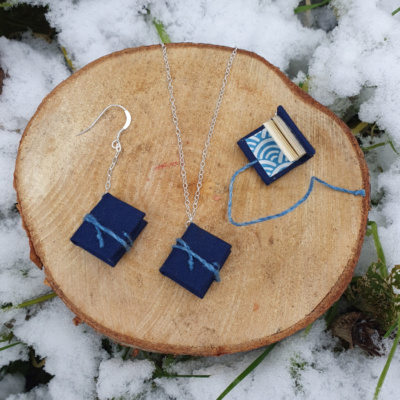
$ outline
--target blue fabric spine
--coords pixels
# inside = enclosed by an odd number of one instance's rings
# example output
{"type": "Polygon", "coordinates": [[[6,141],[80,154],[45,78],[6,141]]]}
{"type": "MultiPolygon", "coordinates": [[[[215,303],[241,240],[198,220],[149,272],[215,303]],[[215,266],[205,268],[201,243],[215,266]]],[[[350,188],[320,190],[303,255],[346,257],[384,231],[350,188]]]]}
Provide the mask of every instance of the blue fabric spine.
{"type": "Polygon", "coordinates": [[[213,266],[220,271],[231,251],[231,245],[197,226],[196,224],[191,223],[184,234],[181,239],[178,239],[171,252],[161,268],[160,272],[200,298],[203,298],[218,274],[212,271],[213,266]],[[189,256],[192,251],[194,257],[189,256]]]}
{"type": "Polygon", "coordinates": [[[144,219],[145,213],[131,206],[108,193],[104,194],[99,202],[85,218],[83,222],[71,238],[72,243],[82,248],[111,266],[114,267],[124,254],[132,245],[147,223],[144,219]]]}
{"type": "Polygon", "coordinates": [[[290,117],[282,106],[279,106],[277,110],[277,115],[282,119],[298,140],[307,153],[299,159],[291,163],[288,163],[288,166],[271,176],[269,175],[261,164],[259,159],[255,156],[246,139],[253,137],[266,128],[263,125],[241,139],[237,143],[248,159],[250,163],[257,161],[252,165],[267,186],[293,169],[307,161],[315,154],[315,150],[307,140],[290,117]]]}

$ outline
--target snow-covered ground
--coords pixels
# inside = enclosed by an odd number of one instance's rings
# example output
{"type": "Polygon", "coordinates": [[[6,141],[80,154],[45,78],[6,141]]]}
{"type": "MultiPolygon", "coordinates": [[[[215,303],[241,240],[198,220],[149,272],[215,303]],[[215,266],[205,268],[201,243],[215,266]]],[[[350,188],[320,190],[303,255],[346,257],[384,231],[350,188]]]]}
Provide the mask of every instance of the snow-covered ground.
{"type": "MultiPolygon", "coordinates": [[[[344,118],[355,106],[362,121],[375,122],[400,150],[400,75],[397,68],[400,62],[400,14],[391,15],[400,5],[397,0],[331,0],[331,8],[320,9],[311,15],[302,15],[304,26],[293,12],[298,0],[205,0],[201,1],[167,0],[154,1],[102,0],[32,0],[27,3],[51,5],[46,18],[58,32],[57,42],[66,49],[77,69],[99,57],[124,48],[158,43],[157,33],[147,13],[163,22],[172,42],[202,42],[232,46],[254,51],[281,69],[298,83],[309,76],[309,94],[344,118]]],[[[37,306],[0,313],[0,334],[8,331],[11,325],[16,339],[32,347],[40,358],[46,357],[45,370],[55,376],[48,385],[38,387],[29,393],[23,393],[25,378],[20,375],[0,376],[0,399],[58,400],[103,399],[216,399],[229,383],[253,361],[262,350],[214,358],[204,358],[178,363],[172,369],[178,374],[208,374],[210,378],[151,379],[154,369],[152,361],[132,359],[124,362],[116,346],[112,357],[102,347],[102,337],[85,325],[74,326],[71,321],[74,316],[58,298],[37,306]]],[[[49,289],[43,284],[44,274],[30,262],[28,241],[15,208],[16,197],[12,184],[15,159],[22,132],[41,101],[53,88],[70,74],[59,46],[26,34],[21,42],[0,38],[0,66],[6,73],[0,103],[0,303],[16,304],[45,294],[49,289]]],[[[359,348],[347,351],[333,351],[337,343],[325,329],[324,320],[317,320],[307,337],[300,332],[278,344],[260,366],[228,395],[228,399],[347,399],[358,400],[371,399],[386,358],[369,356],[359,348]]],[[[400,157],[387,145],[366,154],[371,173],[372,199],[384,196],[370,212],[370,219],[377,221],[389,269],[400,262],[400,211],[398,205],[400,194],[400,157]]],[[[394,357],[380,397],[385,400],[399,400],[400,353],[394,357]]],[[[29,359],[27,346],[18,345],[0,352],[0,368],[14,360],[29,359]]],[[[367,237],[356,272],[362,274],[376,257],[373,241],[367,237]]]]}

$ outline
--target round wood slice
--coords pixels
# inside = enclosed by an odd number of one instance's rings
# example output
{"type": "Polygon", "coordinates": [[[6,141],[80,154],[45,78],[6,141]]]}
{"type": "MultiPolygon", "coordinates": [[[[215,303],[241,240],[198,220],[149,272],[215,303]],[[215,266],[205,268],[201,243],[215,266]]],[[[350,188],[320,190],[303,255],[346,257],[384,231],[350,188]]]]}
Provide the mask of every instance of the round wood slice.
{"type": "MultiPolygon", "coordinates": [[[[174,126],[172,120],[163,59],[160,45],[123,50],[99,59],[71,76],[46,97],[31,120],[21,140],[15,171],[15,184],[24,225],[31,240],[33,261],[43,266],[48,283],[79,319],[116,341],[149,350],[175,354],[218,355],[253,349],[279,340],[303,328],[322,314],[337,300],[349,283],[363,243],[369,205],[369,178],[362,152],[348,128],[332,113],[301,90],[276,68],[254,53],[239,50],[233,65],[209,151],[195,223],[232,245],[232,252],[222,270],[220,283],[213,283],[205,298],[201,300],[158,272],[176,239],[184,234],[186,217],[174,126]],[[228,186],[233,173],[248,162],[236,142],[273,116],[278,105],[283,106],[316,150],[314,157],[268,187],[251,167],[236,179],[232,212],[236,221],[251,220],[284,210],[303,197],[314,175],[334,185],[354,190],[364,188],[367,194],[365,198],[337,192],[317,183],[309,199],[295,210],[282,218],[245,227],[234,227],[227,220],[228,186]],[[81,136],[74,135],[88,127],[106,106],[120,103],[132,113],[132,125],[120,136],[123,149],[115,169],[110,193],[146,213],[148,224],[127,254],[112,268],[70,242],[70,238],[102,195],[108,168],[114,154],[111,144],[126,118],[119,108],[109,109],[92,130],[81,136]]],[[[231,48],[186,43],[167,45],[185,154],[187,175],[192,199],[196,186],[201,156],[231,48]]]]}

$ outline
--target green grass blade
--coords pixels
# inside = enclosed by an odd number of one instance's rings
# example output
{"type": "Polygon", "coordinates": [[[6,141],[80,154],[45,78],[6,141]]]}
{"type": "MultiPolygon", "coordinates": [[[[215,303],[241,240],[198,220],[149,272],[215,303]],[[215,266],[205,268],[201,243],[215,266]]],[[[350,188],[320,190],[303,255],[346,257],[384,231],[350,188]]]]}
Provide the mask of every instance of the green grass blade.
{"type": "Polygon", "coordinates": [[[236,378],[219,396],[216,400],[221,400],[248,375],[265,359],[275,346],[278,343],[274,343],[270,345],[269,345],[263,353],[255,360],[236,378]]]}
{"type": "Polygon", "coordinates": [[[61,50],[63,54],[65,60],[71,72],[76,72],[76,68],[73,64],[71,59],[68,54],[67,49],[66,51],[65,47],[61,46],[61,50]]]}
{"type": "Polygon", "coordinates": [[[153,23],[157,31],[159,37],[163,44],[164,43],[171,43],[171,41],[167,33],[166,32],[165,28],[161,21],[154,19],[153,18],[153,23]]]}
{"type": "Polygon", "coordinates": [[[13,343],[4,347],[0,348],[0,351],[2,351],[15,346],[23,343],[21,342],[17,342],[13,343]]]}
{"type": "Polygon", "coordinates": [[[388,142],[383,142],[372,145],[368,147],[363,147],[360,149],[364,152],[367,152],[374,149],[379,147],[384,146],[387,144],[389,144],[393,151],[398,155],[400,155],[400,154],[396,149],[394,146],[392,141],[390,140],[386,141],[388,142]]]}
{"type": "Polygon", "coordinates": [[[330,0],[325,0],[321,2],[309,5],[299,6],[298,7],[294,9],[294,13],[297,14],[313,9],[324,5],[330,2],[330,0]]]}
{"type": "Polygon", "coordinates": [[[314,323],[313,321],[311,324],[310,322],[309,326],[308,324],[304,332],[304,336],[303,334],[304,337],[308,336],[308,334],[309,334],[314,323]]]}
{"type": "Polygon", "coordinates": [[[153,379],[158,378],[208,378],[212,375],[180,375],[172,373],[170,373],[164,370],[159,366],[155,363],[155,370],[153,374],[153,379]]]}
{"type": "Polygon", "coordinates": [[[17,4],[13,3],[1,3],[0,6],[0,8],[5,8],[12,7],[17,4]]]}
{"type": "Polygon", "coordinates": [[[351,128],[351,132],[355,135],[359,134],[362,131],[366,128],[367,128],[369,124],[365,122],[359,122],[352,130],[351,128]]]}
{"type": "Polygon", "coordinates": [[[49,300],[55,297],[57,297],[57,294],[53,292],[35,299],[30,300],[22,303],[16,306],[10,306],[3,309],[5,311],[6,311],[19,308],[23,308],[49,300]]]}
{"type": "Polygon", "coordinates": [[[329,327],[336,316],[337,316],[338,312],[338,302],[335,302],[330,308],[325,315],[326,327],[329,328],[329,327]]]}
{"type": "Polygon", "coordinates": [[[212,375],[177,375],[171,374],[164,377],[169,378],[208,378],[212,375]]]}
{"type": "Polygon", "coordinates": [[[363,147],[360,149],[364,152],[367,152],[376,148],[384,146],[388,143],[386,142],[380,142],[382,143],[378,143],[367,147],[363,147]]]}
{"type": "Polygon", "coordinates": [[[0,339],[0,343],[7,342],[9,342],[10,343],[14,336],[14,334],[15,333],[11,332],[7,335],[3,335],[1,341],[0,339]]]}
{"type": "Polygon", "coordinates": [[[375,221],[368,221],[368,226],[370,227],[371,233],[373,237],[378,257],[378,259],[382,264],[380,271],[381,275],[383,278],[387,278],[388,274],[387,270],[385,257],[381,243],[378,234],[378,230],[377,225],[375,221]]]}
{"type": "Polygon", "coordinates": [[[392,12],[392,16],[396,15],[399,11],[400,13],[400,7],[398,8],[394,11],[392,12]]]}
{"type": "Polygon", "coordinates": [[[391,363],[398,344],[400,340],[400,319],[399,317],[397,332],[396,336],[391,349],[386,363],[381,374],[375,391],[373,400],[377,400],[379,396],[379,394],[385,379],[391,363]]]}
{"type": "Polygon", "coordinates": [[[391,333],[392,333],[397,326],[397,322],[393,324],[388,330],[383,337],[385,339],[389,337],[391,333]]]}
{"type": "MultiPolygon", "coordinates": [[[[400,155],[400,154],[396,149],[394,146],[392,141],[390,140],[388,140],[388,142],[394,152],[398,155],[400,155]]],[[[399,9],[400,11],[400,8],[399,9]]]]}
{"type": "Polygon", "coordinates": [[[130,347],[126,347],[125,351],[122,357],[122,358],[124,361],[128,360],[129,356],[130,356],[132,348],[130,347]]]}
{"type": "Polygon", "coordinates": [[[57,294],[53,292],[35,299],[24,302],[16,306],[16,308],[23,308],[36,304],[49,300],[55,297],[57,297],[57,294]]]}

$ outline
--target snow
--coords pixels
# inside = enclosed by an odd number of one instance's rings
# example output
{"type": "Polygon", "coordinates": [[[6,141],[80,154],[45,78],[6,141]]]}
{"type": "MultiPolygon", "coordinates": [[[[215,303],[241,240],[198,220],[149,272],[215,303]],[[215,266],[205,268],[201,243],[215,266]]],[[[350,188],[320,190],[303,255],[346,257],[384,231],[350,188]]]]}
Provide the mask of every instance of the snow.
{"type": "MultiPolygon", "coordinates": [[[[400,14],[390,15],[400,5],[394,0],[331,0],[331,6],[300,18],[312,28],[304,27],[292,11],[298,4],[298,0],[230,0],[191,2],[181,0],[157,1],[31,0],[30,4],[49,4],[48,21],[58,31],[57,40],[66,50],[76,68],[80,68],[99,57],[124,48],[159,43],[152,21],[154,17],[161,20],[173,41],[200,42],[234,46],[256,52],[299,82],[309,78],[309,91],[314,98],[345,118],[350,108],[359,109],[360,120],[376,123],[388,135],[375,142],[390,140],[400,151],[400,113],[400,76],[397,71],[400,58],[400,14]]],[[[152,378],[155,366],[151,361],[137,358],[123,361],[121,350],[113,343],[110,355],[103,349],[101,336],[86,325],[72,325],[73,315],[58,298],[29,308],[0,312],[0,335],[14,331],[15,340],[25,343],[0,352],[0,368],[15,360],[28,360],[28,345],[41,359],[46,358],[44,369],[55,377],[49,383],[24,394],[24,378],[17,375],[0,376],[0,399],[18,400],[135,398],[158,399],[215,399],[264,349],[215,358],[206,358],[177,362],[169,370],[178,374],[208,374],[210,378],[152,378]]],[[[43,98],[59,83],[70,75],[60,48],[28,33],[19,42],[0,37],[0,65],[6,74],[0,98],[0,257],[0,304],[18,303],[41,296],[50,290],[43,284],[44,274],[29,259],[29,243],[15,209],[16,197],[12,184],[15,159],[21,134],[43,98]]],[[[344,352],[326,329],[322,319],[315,322],[308,336],[300,332],[280,342],[262,363],[229,394],[228,399],[346,399],[359,400],[372,397],[378,377],[387,358],[370,357],[359,348],[344,352]]],[[[400,217],[398,202],[400,195],[400,157],[387,145],[366,153],[371,175],[372,199],[382,199],[370,212],[370,219],[376,221],[389,268],[399,263],[400,217]]],[[[400,373],[400,354],[396,353],[381,393],[381,400],[398,400],[397,378],[400,373]]],[[[376,257],[373,239],[367,237],[356,272],[361,275],[376,257]]],[[[388,338],[386,348],[392,344],[388,338]]]]}
{"type": "Polygon", "coordinates": [[[52,400],[52,398],[49,394],[48,388],[44,385],[40,385],[40,386],[34,388],[30,391],[27,393],[20,393],[11,395],[6,398],[8,400],[52,400]]]}
{"type": "Polygon", "coordinates": [[[8,395],[10,395],[21,392],[24,388],[25,384],[25,379],[22,375],[18,374],[16,375],[8,374],[3,377],[2,378],[0,374],[0,400],[4,400],[10,396],[8,395]]]}
{"type": "Polygon", "coordinates": [[[22,132],[28,122],[44,97],[59,83],[68,77],[68,72],[64,62],[63,56],[55,44],[49,45],[46,41],[31,38],[25,34],[23,42],[10,41],[3,37],[0,37],[1,58],[0,63],[1,68],[5,71],[7,77],[4,81],[3,91],[0,100],[0,104],[2,111],[0,115],[0,126],[4,129],[11,131],[22,132]]]}
{"type": "Polygon", "coordinates": [[[125,397],[129,396],[133,397],[144,393],[149,389],[145,381],[151,378],[155,368],[153,363],[148,360],[123,361],[120,357],[101,362],[99,369],[99,376],[97,388],[97,394],[100,400],[106,400],[116,396],[121,397],[125,397]]]}
{"type": "Polygon", "coordinates": [[[245,8],[241,0],[229,0],[215,1],[209,0],[201,2],[186,2],[182,1],[158,2],[150,6],[152,14],[164,23],[167,31],[174,42],[187,41],[225,45],[233,47],[235,46],[256,52],[284,71],[289,65],[289,61],[310,55],[325,33],[320,30],[313,31],[303,27],[292,11],[297,5],[297,0],[283,1],[268,0],[261,2],[257,0],[246,1],[245,8]]]}
{"type": "Polygon", "coordinates": [[[84,325],[75,326],[72,322],[74,316],[59,299],[55,299],[30,317],[28,321],[16,321],[14,329],[15,334],[23,343],[29,343],[42,358],[46,357],[44,369],[55,377],[49,382],[49,394],[55,399],[62,395],[66,399],[89,399],[95,397],[95,383],[93,378],[97,375],[100,360],[108,356],[101,347],[101,336],[96,334],[93,330],[84,325]]]}
{"type": "MultiPolygon", "coordinates": [[[[232,399],[259,399],[272,398],[289,400],[293,399],[312,400],[362,399],[371,398],[371,381],[375,382],[385,362],[385,358],[372,358],[359,349],[339,353],[334,349],[338,344],[338,340],[333,340],[329,332],[324,332],[325,322],[319,319],[314,325],[308,336],[297,334],[284,340],[275,347],[262,364],[234,389],[227,398],[232,399]]],[[[178,364],[174,370],[180,374],[190,373],[197,374],[212,374],[209,379],[181,379],[177,382],[166,379],[158,379],[157,383],[171,398],[200,399],[215,399],[257,356],[261,354],[262,350],[256,350],[251,352],[222,357],[217,360],[207,363],[203,360],[178,364]]],[[[396,385],[388,386],[382,392],[382,399],[396,399],[396,385]]],[[[400,370],[398,357],[390,372],[393,380],[400,370]]]]}

